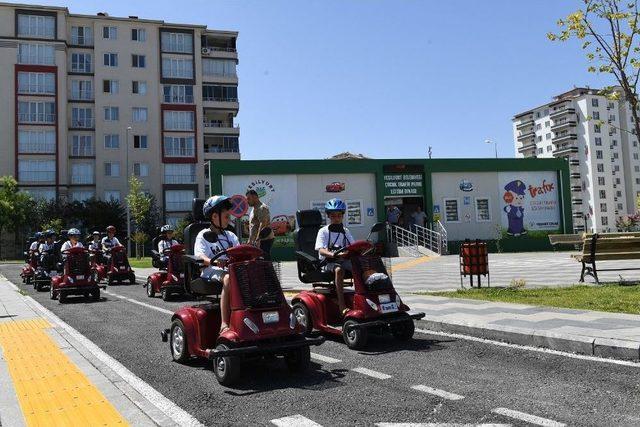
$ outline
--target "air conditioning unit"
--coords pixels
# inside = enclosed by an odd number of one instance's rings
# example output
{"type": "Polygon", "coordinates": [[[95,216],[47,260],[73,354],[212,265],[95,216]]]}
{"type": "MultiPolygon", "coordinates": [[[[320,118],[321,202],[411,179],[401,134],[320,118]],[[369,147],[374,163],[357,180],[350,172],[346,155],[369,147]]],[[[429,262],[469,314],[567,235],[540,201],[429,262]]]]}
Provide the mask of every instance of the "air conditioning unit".
{"type": "Polygon", "coordinates": [[[204,46],[201,50],[202,54],[208,54],[209,52],[209,48],[205,47],[204,46]]]}

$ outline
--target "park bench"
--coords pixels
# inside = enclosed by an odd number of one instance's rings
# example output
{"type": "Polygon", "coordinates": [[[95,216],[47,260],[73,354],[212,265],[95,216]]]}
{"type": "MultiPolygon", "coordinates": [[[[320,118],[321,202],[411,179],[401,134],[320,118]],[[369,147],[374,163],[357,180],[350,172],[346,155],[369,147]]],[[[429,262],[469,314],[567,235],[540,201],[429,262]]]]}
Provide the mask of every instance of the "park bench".
{"type": "MultiPolygon", "coordinates": [[[[583,239],[582,253],[571,255],[573,258],[582,263],[582,269],[580,277],[580,282],[584,282],[585,275],[591,275],[599,285],[598,272],[596,262],[604,261],[625,260],[640,259],[640,233],[620,233],[586,234],[583,239]]],[[[598,269],[602,271],[640,270],[640,266],[633,268],[618,268],[598,269]]]]}
{"type": "Polygon", "coordinates": [[[579,234],[553,234],[548,236],[550,243],[554,248],[562,246],[571,246],[575,248],[581,247],[583,243],[584,237],[584,233],[579,234]]]}

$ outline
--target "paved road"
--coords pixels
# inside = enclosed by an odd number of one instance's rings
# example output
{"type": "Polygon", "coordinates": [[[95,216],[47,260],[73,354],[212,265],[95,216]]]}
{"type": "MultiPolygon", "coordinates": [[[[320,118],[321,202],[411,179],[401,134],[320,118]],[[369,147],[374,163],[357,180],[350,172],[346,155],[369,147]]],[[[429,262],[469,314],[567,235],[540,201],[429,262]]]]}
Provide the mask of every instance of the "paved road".
{"type": "MultiPolygon", "coordinates": [[[[542,425],[553,425],[550,420],[571,425],[640,425],[640,364],[634,366],[578,359],[564,356],[419,332],[413,342],[401,346],[389,339],[378,338],[365,353],[350,351],[340,342],[329,341],[313,350],[315,356],[312,370],[305,376],[291,376],[282,363],[258,363],[248,367],[241,383],[235,389],[221,388],[207,364],[196,362],[186,366],[172,362],[167,344],[160,342],[159,331],[169,325],[170,312],[186,302],[163,302],[160,298],[149,299],[141,286],[112,286],[101,302],[89,303],[82,299],[62,305],[48,299],[48,293],[39,293],[21,285],[29,294],[145,381],[206,424],[297,425],[309,420],[321,425],[374,425],[378,423],[493,423],[519,425],[531,425],[514,417],[538,416],[547,419],[527,418],[542,425]]],[[[18,284],[19,265],[2,265],[0,274],[18,284]]]]}

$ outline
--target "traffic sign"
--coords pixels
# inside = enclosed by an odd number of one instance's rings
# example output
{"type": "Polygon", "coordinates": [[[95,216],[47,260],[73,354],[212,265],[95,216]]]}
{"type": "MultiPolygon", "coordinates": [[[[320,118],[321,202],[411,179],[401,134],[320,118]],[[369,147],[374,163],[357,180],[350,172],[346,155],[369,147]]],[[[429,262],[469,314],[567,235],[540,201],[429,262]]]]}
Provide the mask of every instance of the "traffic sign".
{"type": "Polygon", "coordinates": [[[234,195],[230,197],[230,202],[231,200],[232,206],[230,212],[230,214],[236,218],[240,218],[245,215],[249,208],[248,201],[244,195],[238,194],[239,195],[234,195]]]}

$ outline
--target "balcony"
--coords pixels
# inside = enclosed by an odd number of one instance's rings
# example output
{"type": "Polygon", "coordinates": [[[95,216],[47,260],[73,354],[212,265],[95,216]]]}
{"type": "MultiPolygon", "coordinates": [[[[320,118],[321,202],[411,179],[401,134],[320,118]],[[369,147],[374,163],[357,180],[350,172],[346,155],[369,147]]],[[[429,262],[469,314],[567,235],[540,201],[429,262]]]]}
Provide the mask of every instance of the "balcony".
{"type": "Polygon", "coordinates": [[[563,119],[561,120],[554,120],[554,124],[551,126],[551,130],[554,132],[566,129],[573,128],[577,125],[576,121],[571,119],[567,120],[568,119],[563,119]]]}
{"type": "Polygon", "coordinates": [[[170,175],[164,174],[164,184],[192,184],[196,182],[196,178],[195,174],[186,174],[174,175],[170,175]]]}
{"type": "Polygon", "coordinates": [[[203,69],[202,78],[203,83],[211,83],[234,84],[238,84],[238,79],[237,74],[219,73],[205,73],[203,69]]]}
{"type": "Polygon", "coordinates": [[[201,51],[202,57],[208,58],[229,59],[238,59],[237,49],[232,47],[209,46],[203,45],[201,51]]]}
{"type": "Polygon", "coordinates": [[[168,212],[190,212],[191,210],[192,201],[188,200],[190,201],[166,201],[165,204],[165,210],[168,212]]]}
{"type": "Polygon", "coordinates": [[[75,73],[79,73],[88,74],[92,73],[92,69],[91,64],[81,63],[74,63],[76,62],[72,63],[70,68],[70,72],[75,73]]]}
{"type": "Polygon", "coordinates": [[[171,95],[165,94],[163,97],[163,101],[164,103],[175,104],[192,104],[194,103],[194,99],[193,95],[171,95]]]}
{"type": "Polygon", "coordinates": [[[195,147],[170,147],[165,145],[164,152],[164,157],[178,157],[191,158],[195,157],[195,147]]]}
{"type": "Polygon", "coordinates": [[[56,114],[32,113],[23,113],[18,115],[18,119],[19,123],[24,124],[54,124],[56,119],[56,114]]]}
{"type": "Polygon", "coordinates": [[[239,124],[227,123],[220,120],[212,120],[210,121],[203,121],[203,125],[204,133],[209,134],[239,135],[239,124]]]}
{"type": "Polygon", "coordinates": [[[572,193],[573,192],[582,192],[582,186],[578,185],[574,185],[570,187],[572,193]]]}
{"type": "Polygon", "coordinates": [[[532,118],[527,118],[525,121],[524,119],[520,121],[520,122],[516,124],[516,129],[520,131],[528,126],[533,126],[534,124],[534,120],[532,116],[530,117],[532,118]]]}
{"type": "Polygon", "coordinates": [[[570,178],[575,179],[579,179],[581,178],[581,174],[578,172],[571,172],[570,174],[570,178]]]}
{"type": "Polygon", "coordinates": [[[23,170],[18,173],[20,183],[21,182],[51,182],[55,181],[55,171],[25,171],[23,170]]]}
{"type": "Polygon", "coordinates": [[[19,154],[55,154],[55,141],[46,141],[42,142],[28,141],[20,141],[19,144],[19,154]]]}
{"type": "Polygon", "coordinates": [[[524,131],[518,136],[517,135],[517,140],[523,142],[521,141],[528,139],[528,138],[532,138],[536,135],[532,127],[530,130],[524,131]]]}
{"type": "Polygon", "coordinates": [[[534,151],[535,153],[536,147],[536,143],[534,142],[530,142],[528,143],[523,143],[521,147],[518,148],[518,152],[521,153],[529,152],[530,151],[534,151]]]}
{"type": "Polygon", "coordinates": [[[579,159],[569,159],[569,165],[572,166],[579,166],[580,164],[580,163],[579,159]]]}
{"type": "Polygon", "coordinates": [[[550,118],[555,121],[557,119],[570,114],[575,114],[575,108],[569,107],[562,107],[550,113],[550,118]]]}
{"type": "Polygon", "coordinates": [[[558,147],[551,153],[556,157],[578,153],[579,151],[578,147],[575,145],[562,145],[564,146],[558,147]]]}
{"type": "Polygon", "coordinates": [[[71,40],[71,44],[74,45],[79,46],[92,47],[93,45],[93,37],[91,36],[73,36],[72,34],[71,40]]]}
{"type": "Polygon", "coordinates": [[[236,111],[239,110],[239,103],[237,98],[228,98],[216,97],[205,96],[203,99],[203,107],[206,108],[232,110],[236,111]]]}
{"type": "Polygon", "coordinates": [[[55,65],[55,55],[40,55],[28,54],[22,53],[24,54],[18,54],[18,63],[28,65],[55,65]]]}
{"type": "Polygon", "coordinates": [[[560,135],[555,135],[552,137],[552,141],[555,145],[556,144],[573,140],[577,140],[577,134],[567,133],[566,134],[560,135]]]}
{"type": "Polygon", "coordinates": [[[571,201],[573,205],[582,205],[583,201],[582,198],[572,198],[571,201]]]}
{"type": "Polygon", "coordinates": [[[91,90],[80,90],[78,91],[71,91],[69,95],[69,100],[72,101],[93,101],[94,99],[94,92],[91,90]]]}
{"type": "MultiPolygon", "coordinates": [[[[582,212],[578,211],[574,211],[572,214],[572,217],[578,219],[582,219],[584,218],[584,214],[582,212]]],[[[582,227],[583,229],[585,228],[583,227],[582,227]]],[[[579,227],[581,226],[576,226],[579,227]]]]}
{"type": "Polygon", "coordinates": [[[93,129],[95,125],[95,122],[93,118],[86,118],[84,119],[71,119],[70,122],[69,127],[75,129],[93,129]]]}

